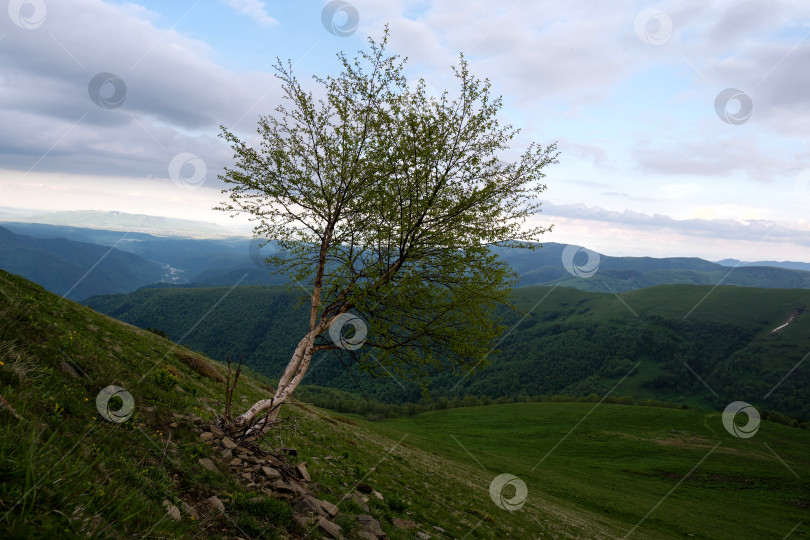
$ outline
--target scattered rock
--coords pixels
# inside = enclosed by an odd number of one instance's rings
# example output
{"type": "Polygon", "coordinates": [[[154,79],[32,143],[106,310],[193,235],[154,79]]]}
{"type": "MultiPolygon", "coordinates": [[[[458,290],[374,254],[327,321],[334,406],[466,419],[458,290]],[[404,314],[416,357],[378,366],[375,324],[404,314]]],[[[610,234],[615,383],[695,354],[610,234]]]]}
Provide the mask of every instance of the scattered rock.
{"type": "Polygon", "coordinates": [[[162,504],[166,509],[169,516],[175,520],[181,520],[181,514],[179,508],[171,503],[168,499],[164,499],[162,504]]]}
{"type": "Polygon", "coordinates": [[[341,537],[341,527],[334,523],[322,517],[320,517],[318,521],[318,525],[319,529],[331,537],[336,539],[341,537]]]}
{"type": "Polygon", "coordinates": [[[432,528],[441,533],[445,533],[446,532],[443,528],[434,525],[432,528]]]}
{"type": "Polygon", "coordinates": [[[277,480],[281,478],[281,475],[279,471],[271,467],[267,466],[261,466],[261,470],[268,479],[273,480],[277,480]]]}
{"type": "Polygon", "coordinates": [[[295,495],[303,494],[304,492],[303,488],[297,484],[284,482],[283,480],[278,480],[272,483],[274,491],[285,493],[289,493],[295,495]]]}
{"type": "Polygon", "coordinates": [[[223,460],[228,459],[232,457],[232,450],[228,449],[225,449],[221,451],[221,456],[223,460]]]}
{"type": "Polygon", "coordinates": [[[356,518],[359,530],[362,530],[374,534],[378,538],[386,536],[381,526],[380,522],[369,515],[358,515],[356,518]]]}
{"type": "Polygon", "coordinates": [[[431,537],[432,536],[428,534],[420,531],[417,531],[417,537],[421,540],[429,540],[431,537]]]}
{"type": "Polygon", "coordinates": [[[217,472],[218,470],[213,462],[208,458],[200,458],[199,460],[198,458],[198,463],[206,469],[213,472],[217,472]]]}
{"type": "Polygon", "coordinates": [[[71,364],[70,364],[64,360],[62,360],[61,367],[61,369],[69,375],[74,378],[80,378],[79,374],[78,373],[71,364]]]}
{"type": "Polygon", "coordinates": [[[339,512],[339,508],[332,503],[324,500],[318,500],[318,502],[325,513],[329,515],[331,518],[335,518],[339,512]]]}
{"type": "Polygon", "coordinates": [[[213,433],[209,431],[210,432],[205,432],[200,435],[200,439],[204,441],[209,441],[213,439],[214,437],[213,433]]]}
{"type": "Polygon", "coordinates": [[[379,492],[375,490],[372,493],[378,500],[383,501],[384,499],[383,495],[379,492]]]}
{"type": "Polygon", "coordinates": [[[237,457],[238,458],[233,458],[230,463],[231,466],[236,467],[237,467],[242,464],[242,460],[241,459],[237,457]]]}
{"type": "Polygon", "coordinates": [[[415,529],[417,525],[414,521],[409,520],[405,520],[398,518],[392,518],[392,522],[396,527],[409,530],[415,529]]]}
{"type": "Polygon", "coordinates": [[[225,437],[225,433],[220,429],[217,427],[212,425],[212,426],[208,427],[215,437],[220,438],[220,439],[225,437]]]}
{"type": "Polygon", "coordinates": [[[364,513],[368,513],[371,511],[366,503],[367,499],[364,501],[363,497],[357,493],[353,493],[343,498],[350,500],[360,507],[364,513]]]}
{"type": "Polygon", "coordinates": [[[217,497],[216,496],[212,496],[205,501],[211,506],[224,513],[225,509],[223,502],[217,497]]]}
{"type": "MultiPolygon", "coordinates": [[[[237,447],[238,445],[232,441],[229,437],[223,437],[222,440],[222,445],[227,449],[233,449],[237,447]]],[[[211,435],[213,436],[213,432],[211,435]]]]}
{"type": "Polygon", "coordinates": [[[311,477],[307,470],[307,462],[300,462],[296,468],[298,473],[303,480],[307,482],[311,482],[311,477]]]}
{"type": "Polygon", "coordinates": [[[318,500],[310,496],[304,495],[298,502],[295,508],[295,511],[306,516],[315,516],[321,514],[322,510],[318,500]]]}
{"type": "Polygon", "coordinates": [[[179,424],[176,422],[171,422],[169,425],[169,427],[174,429],[178,427],[179,424]]]}

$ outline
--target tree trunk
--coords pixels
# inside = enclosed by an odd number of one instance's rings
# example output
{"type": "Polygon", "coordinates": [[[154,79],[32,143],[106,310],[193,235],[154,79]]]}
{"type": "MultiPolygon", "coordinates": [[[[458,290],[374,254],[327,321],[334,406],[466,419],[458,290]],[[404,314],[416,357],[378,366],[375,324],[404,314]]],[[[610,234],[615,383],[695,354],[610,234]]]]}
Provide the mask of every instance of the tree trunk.
{"type": "Polygon", "coordinates": [[[316,331],[311,331],[299,342],[290,361],[285,369],[273,398],[261,400],[256,403],[240,416],[235,419],[236,426],[242,426],[253,420],[256,416],[266,410],[271,409],[268,415],[268,422],[275,421],[281,406],[292,393],[301,381],[309,366],[314,350],[313,343],[320,330],[316,331]]]}

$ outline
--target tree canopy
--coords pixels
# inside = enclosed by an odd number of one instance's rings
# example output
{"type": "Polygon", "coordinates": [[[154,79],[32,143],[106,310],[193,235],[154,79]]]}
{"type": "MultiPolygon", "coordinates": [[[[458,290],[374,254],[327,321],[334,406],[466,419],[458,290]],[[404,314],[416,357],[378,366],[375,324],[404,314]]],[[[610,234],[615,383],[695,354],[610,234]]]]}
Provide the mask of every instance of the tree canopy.
{"type": "Polygon", "coordinates": [[[530,248],[548,228],[528,223],[540,210],[539,196],[545,188],[543,168],[557,160],[556,145],[531,144],[514,163],[501,160],[518,130],[499,121],[502,99],[492,95],[489,81],[474,78],[463,55],[453,69],[458,85],[458,95],[428,96],[423,79],[409,89],[404,72],[406,59],[386,53],[388,30],[382,39],[352,59],[340,52],[342,70],[338,76],[313,77],[320,91],[306,90],[294,74],[290,62],[275,65],[286,101],[271,115],[259,117],[259,146],[253,147],[223,127],[222,135],[234,149],[235,164],[222,174],[229,200],[217,209],[251,216],[256,236],[277,240],[283,251],[266,261],[308,290],[309,327],[280,382],[274,405],[280,404],[303,377],[315,352],[332,349],[350,352],[370,372],[421,380],[443,368],[469,370],[484,360],[502,329],[493,315],[497,305],[506,303],[517,275],[488,248],[497,244],[530,248]],[[352,326],[349,332],[338,333],[331,326],[352,326]]]}

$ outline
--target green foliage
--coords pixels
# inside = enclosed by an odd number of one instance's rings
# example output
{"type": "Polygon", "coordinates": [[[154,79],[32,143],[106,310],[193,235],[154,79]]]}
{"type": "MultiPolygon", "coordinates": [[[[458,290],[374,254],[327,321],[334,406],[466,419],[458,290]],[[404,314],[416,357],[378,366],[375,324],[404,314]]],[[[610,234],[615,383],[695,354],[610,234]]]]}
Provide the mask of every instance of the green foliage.
{"type": "Polygon", "coordinates": [[[385,496],[385,503],[393,512],[400,513],[404,512],[408,507],[408,503],[403,497],[396,493],[390,493],[385,496]]]}
{"type": "Polygon", "coordinates": [[[540,211],[539,195],[545,190],[543,169],[556,161],[556,148],[531,144],[513,164],[499,160],[518,131],[499,122],[501,99],[492,95],[489,82],[472,77],[463,56],[454,69],[459,93],[452,99],[447,91],[435,99],[426,95],[424,81],[411,91],[404,74],[405,60],[386,54],[388,30],[380,43],[370,39],[370,47],[353,60],[339,53],[342,70],[338,76],[314,77],[318,93],[304,87],[294,75],[291,63],[275,65],[287,104],[259,120],[260,151],[223,128],[222,137],[231,145],[237,162],[219,177],[227,184],[229,201],[217,209],[252,217],[255,235],[276,240],[285,253],[267,260],[291,282],[311,284],[307,332],[296,336],[315,339],[316,350],[336,350],[341,348],[324,334],[345,313],[359,314],[368,330],[363,348],[355,352],[358,368],[373,375],[388,374],[424,385],[440,370],[460,372],[482,366],[502,329],[494,315],[497,306],[506,304],[517,275],[487,247],[495,243],[532,249],[546,228],[523,226],[540,211]]]}
{"type": "Polygon", "coordinates": [[[154,378],[156,383],[164,390],[170,390],[176,386],[179,382],[179,377],[171,372],[165,368],[159,368],[154,371],[154,378]]]}
{"type": "Polygon", "coordinates": [[[169,340],[167,333],[163,331],[155,328],[148,327],[144,329],[154,334],[169,340]]]}

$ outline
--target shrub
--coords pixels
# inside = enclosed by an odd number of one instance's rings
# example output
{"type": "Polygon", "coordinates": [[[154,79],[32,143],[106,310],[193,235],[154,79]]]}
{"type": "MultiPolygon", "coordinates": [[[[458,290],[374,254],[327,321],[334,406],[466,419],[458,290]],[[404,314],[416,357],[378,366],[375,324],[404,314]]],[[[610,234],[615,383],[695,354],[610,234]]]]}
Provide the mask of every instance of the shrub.
{"type": "Polygon", "coordinates": [[[176,386],[179,382],[179,377],[176,373],[171,373],[169,369],[163,368],[158,368],[154,373],[154,377],[156,382],[159,386],[165,390],[170,390],[176,386]]]}

